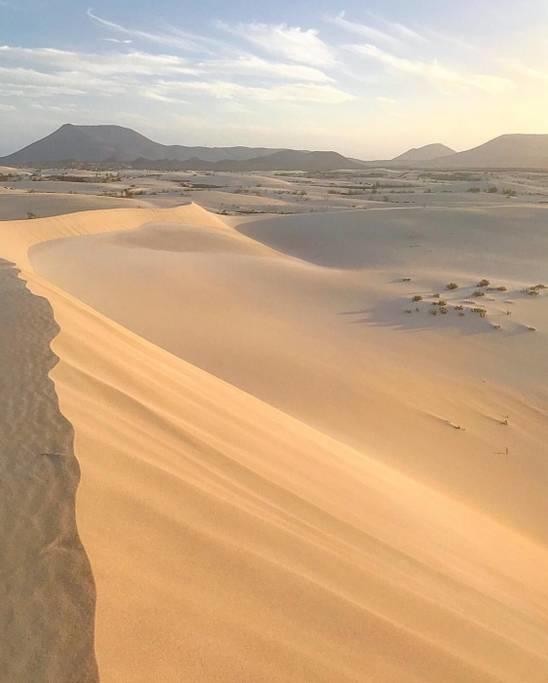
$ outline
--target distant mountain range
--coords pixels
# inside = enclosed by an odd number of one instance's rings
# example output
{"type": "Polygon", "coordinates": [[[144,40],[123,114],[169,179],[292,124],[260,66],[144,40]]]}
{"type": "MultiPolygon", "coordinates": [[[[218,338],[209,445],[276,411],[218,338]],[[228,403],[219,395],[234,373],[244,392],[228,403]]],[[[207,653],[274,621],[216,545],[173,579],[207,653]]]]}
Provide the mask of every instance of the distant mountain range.
{"type": "Polygon", "coordinates": [[[153,141],[131,129],[113,125],[83,126],[65,124],[53,133],[13,154],[0,159],[0,164],[17,166],[28,165],[80,165],[84,164],[113,165],[120,164],[140,168],[212,170],[248,171],[255,170],[305,170],[316,171],[362,167],[359,162],[347,158],[335,152],[324,152],[255,147],[191,147],[176,145],[168,146],[153,141]]]}
{"type": "Polygon", "coordinates": [[[104,167],[124,166],[133,168],[171,170],[260,171],[286,170],[325,171],[344,169],[363,169],[375,166],[395,167],[495,169],[514,168],[548,169],[548,135],[521,134],[503,135],[473,149],[458,153],[443,144],[437,143],[411,149],[392,160],[378,161],[361,161],[349,158],[332,151],[312,151],[257,147],[195,147],[159,144],[131,129],[112,125],[84,126],[65,124],[51,134],[6,157],[0,158],[0,166],[77,166],[94,165],[104,167]]]}

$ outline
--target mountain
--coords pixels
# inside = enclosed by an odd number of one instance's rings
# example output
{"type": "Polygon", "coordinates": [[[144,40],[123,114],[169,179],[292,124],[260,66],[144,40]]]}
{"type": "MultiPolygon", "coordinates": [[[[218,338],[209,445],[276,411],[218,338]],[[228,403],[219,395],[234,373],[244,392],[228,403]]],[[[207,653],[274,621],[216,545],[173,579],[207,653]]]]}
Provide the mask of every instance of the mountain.
{"type": "Polygon", "coordinates": [[[437,167],[458,168],[537,168],[548,169],[548,134],[505,134],[472,149],[449,156],[436,159],[431,163],[437,167]]]}
{"type": "Polygon", "coordinates": [[[188,147],[177,145],[168,146],[153,141],[131,129],[113,125],[81,126],[65,124],[53,133],[13,154],[3,158],[13,164],[52,163],[66,161],[87,163],[116,162],[130,162],[140,157],[155,160],[174,160],[183,161],[196,158],[214,162],[224,159],[238,160],[257,157],[277,151],[276,149],[263,148],[231,147],[224,148],[188,147]]]}
{"type": "Polygon", "coordinates": [[[250,159],[236,160],[227,159],[215,162],[210,162],[195,158],[186,161],[138,159],[132,163],[132,168],[171,170],[191,170],[226,171],[246,172],[251,171],[272,171],[276,170],[297,171],[325,171],[341,169],[355,169],[364,168],[364,164],[358,161],[349,159],[335,152],[323,151],[302,151],[286,149],[250,159]]]}
{"type": "Polygon", "coordinates": [[[411,162],[430,161],[442,157],[446,157],[456,153],[454,150],[447,146],[439,143],[433,143],[417,148],[413,148],[391,160],[395,162],[411,162]]]}
{"type": "Polygon", "coordinates": [[[2,165],[32,165],[81,163],[104,164],[134,164],[139,168],[186,168],[232,170],[329,170],[341,168],[356,168],[361,165],[334,152],[312,152],[296,150],[281,150],[273,148],[223,147],[189,147],[177,145],[168,146],[153,141],[131,129],[112,125],[84,126],[65,124],[53,133],[13,154],[0,159],[2,165]]]}

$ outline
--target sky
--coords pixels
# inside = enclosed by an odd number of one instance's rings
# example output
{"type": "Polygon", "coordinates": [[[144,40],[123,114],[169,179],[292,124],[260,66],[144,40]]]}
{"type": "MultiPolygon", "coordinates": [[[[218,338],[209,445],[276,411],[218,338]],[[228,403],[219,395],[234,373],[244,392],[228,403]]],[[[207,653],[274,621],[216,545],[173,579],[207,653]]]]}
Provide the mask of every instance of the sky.
{"type": "Polygon", "coordinates": [[[548,133],[548,0],[462,0],[450,3],[438,0],[271,0],[267,2],[200,0],[0,0],[0,154],[10,153],[66,123],[85,124],[110,123],[128,126],[162,143],[190,145],[244,145],[336,150],[344,154],[365,159],[390,158],[409,148],[439,141],[461,151],[504,133],[548,133]]]}

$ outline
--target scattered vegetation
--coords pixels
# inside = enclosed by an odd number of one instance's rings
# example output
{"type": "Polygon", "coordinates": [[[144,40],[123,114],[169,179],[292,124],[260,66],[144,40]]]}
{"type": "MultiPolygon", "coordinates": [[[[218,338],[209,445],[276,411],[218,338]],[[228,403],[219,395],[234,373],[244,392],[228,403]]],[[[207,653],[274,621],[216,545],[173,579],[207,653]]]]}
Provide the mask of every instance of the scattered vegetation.
{"type": "Polygon", "coordinates": [[[418,302],[423,300],[423,297],[420,295],[416,295],[412,297],[412,301],[414,302],[418,302]]]}
{"type": "Polygon", "coordinates": [[[490,285],[490,281],[487,279],[483,279],[478,282],[477,287],[487,287],[490,285]]]}
{"type": "Polygon", "coordinates": [[[458,288],[458,284],[454,282],[451,282],[446,285],[446,289],[449,290],[454,290],[458,288]]]}

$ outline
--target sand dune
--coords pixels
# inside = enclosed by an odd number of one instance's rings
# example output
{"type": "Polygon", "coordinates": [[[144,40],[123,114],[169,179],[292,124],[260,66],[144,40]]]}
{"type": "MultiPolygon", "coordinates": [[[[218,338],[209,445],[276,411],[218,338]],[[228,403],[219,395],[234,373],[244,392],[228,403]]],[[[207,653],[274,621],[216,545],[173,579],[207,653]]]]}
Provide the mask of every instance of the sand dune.
{"type": "Polygon", "coordinates": [[[42,275],[109,317],[161,347],[358,449],[373,449],[377,458],[496,515],[501,520],[544,540],[548,531],[548,506],[542,482],[547,474],[542,445],[548,434],[544,423],[548,361],[543,351],[548,330],[547,300],[533,301],[521,293],[525,276],[538,280],[544,269],[545,238],[537,228],[546,211],[421,211],[404,209],[268,219],[241,223],[239,233],[205,213],[197,225],[170,221],[149,223],[141,229],[49,242],[30,250],[32,264],[42,275]],[[410,316],[403,313],[416,291],[425,296],[453,280],[461,284],[455,303],[472,294],[480,277],[497,274],[510,289],[484,305],[491,309],[488,321],[469,313],[464,319],[454,314],[434,320],[425,310],[410,316]],[[512,316],[506,316],[504,299],[515,294],[512,316]],[[519,237],[509,239],[518,214],[522,223],[519,237]],[[490,233],[496,222],[500,248],[490,244],[490,233]],[[508,448],[515,455],[502,462],[499,453],[508,448]],[[543,473],[543,478],[531,480],[531,468],[543,473]],[[400,283],[401,276],[413,272],[411,283],[400,283]],[[535,336],[526,331],[526,323],[538,328],[535,336]],[[459,224],[466,225],[467,234],[456,232],[459,224]],[[495,334],[492,325],[496,323],[504,327],[495,334]],[[454,467],[465,456],[466,467],[454,467]],[[462,242],[460,259],[453,253],[462,242]]]}
{"type": "MultiPolygon", "coordinates": [[[[518,301],[516,318],[535,319],[537,334],[495,333],[472,318],[435,326],[429,315],[413,325],[401,312],[412,294],[455,277],[470,285],[488,263],[457,264],[451,273],[440,255],[448,253],[425,233],[421,238],[440,260],[419,256],[412,283],[398,282],[414,260],[391,259],[389,245],[377,248],[384,262],[355,261],[362,232],[380,228],[349,218],[336,225],[353,245],[345,262],[327,246],[328,225],[319,223],[325,238],[313,241],[321,251],[305,252],[298,224],[245,223],[239,231],[194,204],[177,209],[112,210],[0,224],[0,255],[17,263],[31,290],[51,302],[60,331],[52,346],[60,361],[52,373],[63,413],[75,428],[75,452],[83,472],[77,499],[77,523],[97,584],[96,653],[102,681],[221,681],[544,682],[548,673],[548,607],[545,482],[546,396],[542,381],[546,299],[518,301]],[[525,359],[520,372],[507,366],[513,358],[525,359]],[[499,416],[511,414],[510,425],[501,426],[499,416]],[[511,457],[497,454],[509,442],[511,457]]],[[[502,276],[516,289],[545,253],[536,241],[521,260],[528,271],[513,270],[503,253],[493,258],[489,277],[502,276]]],[[[405,240],[416,242],[413,211],[403,216],[405,240]]],[[[387,240],[402,238],[384,223],[388,211],[381,216],[387,240]]]]}

